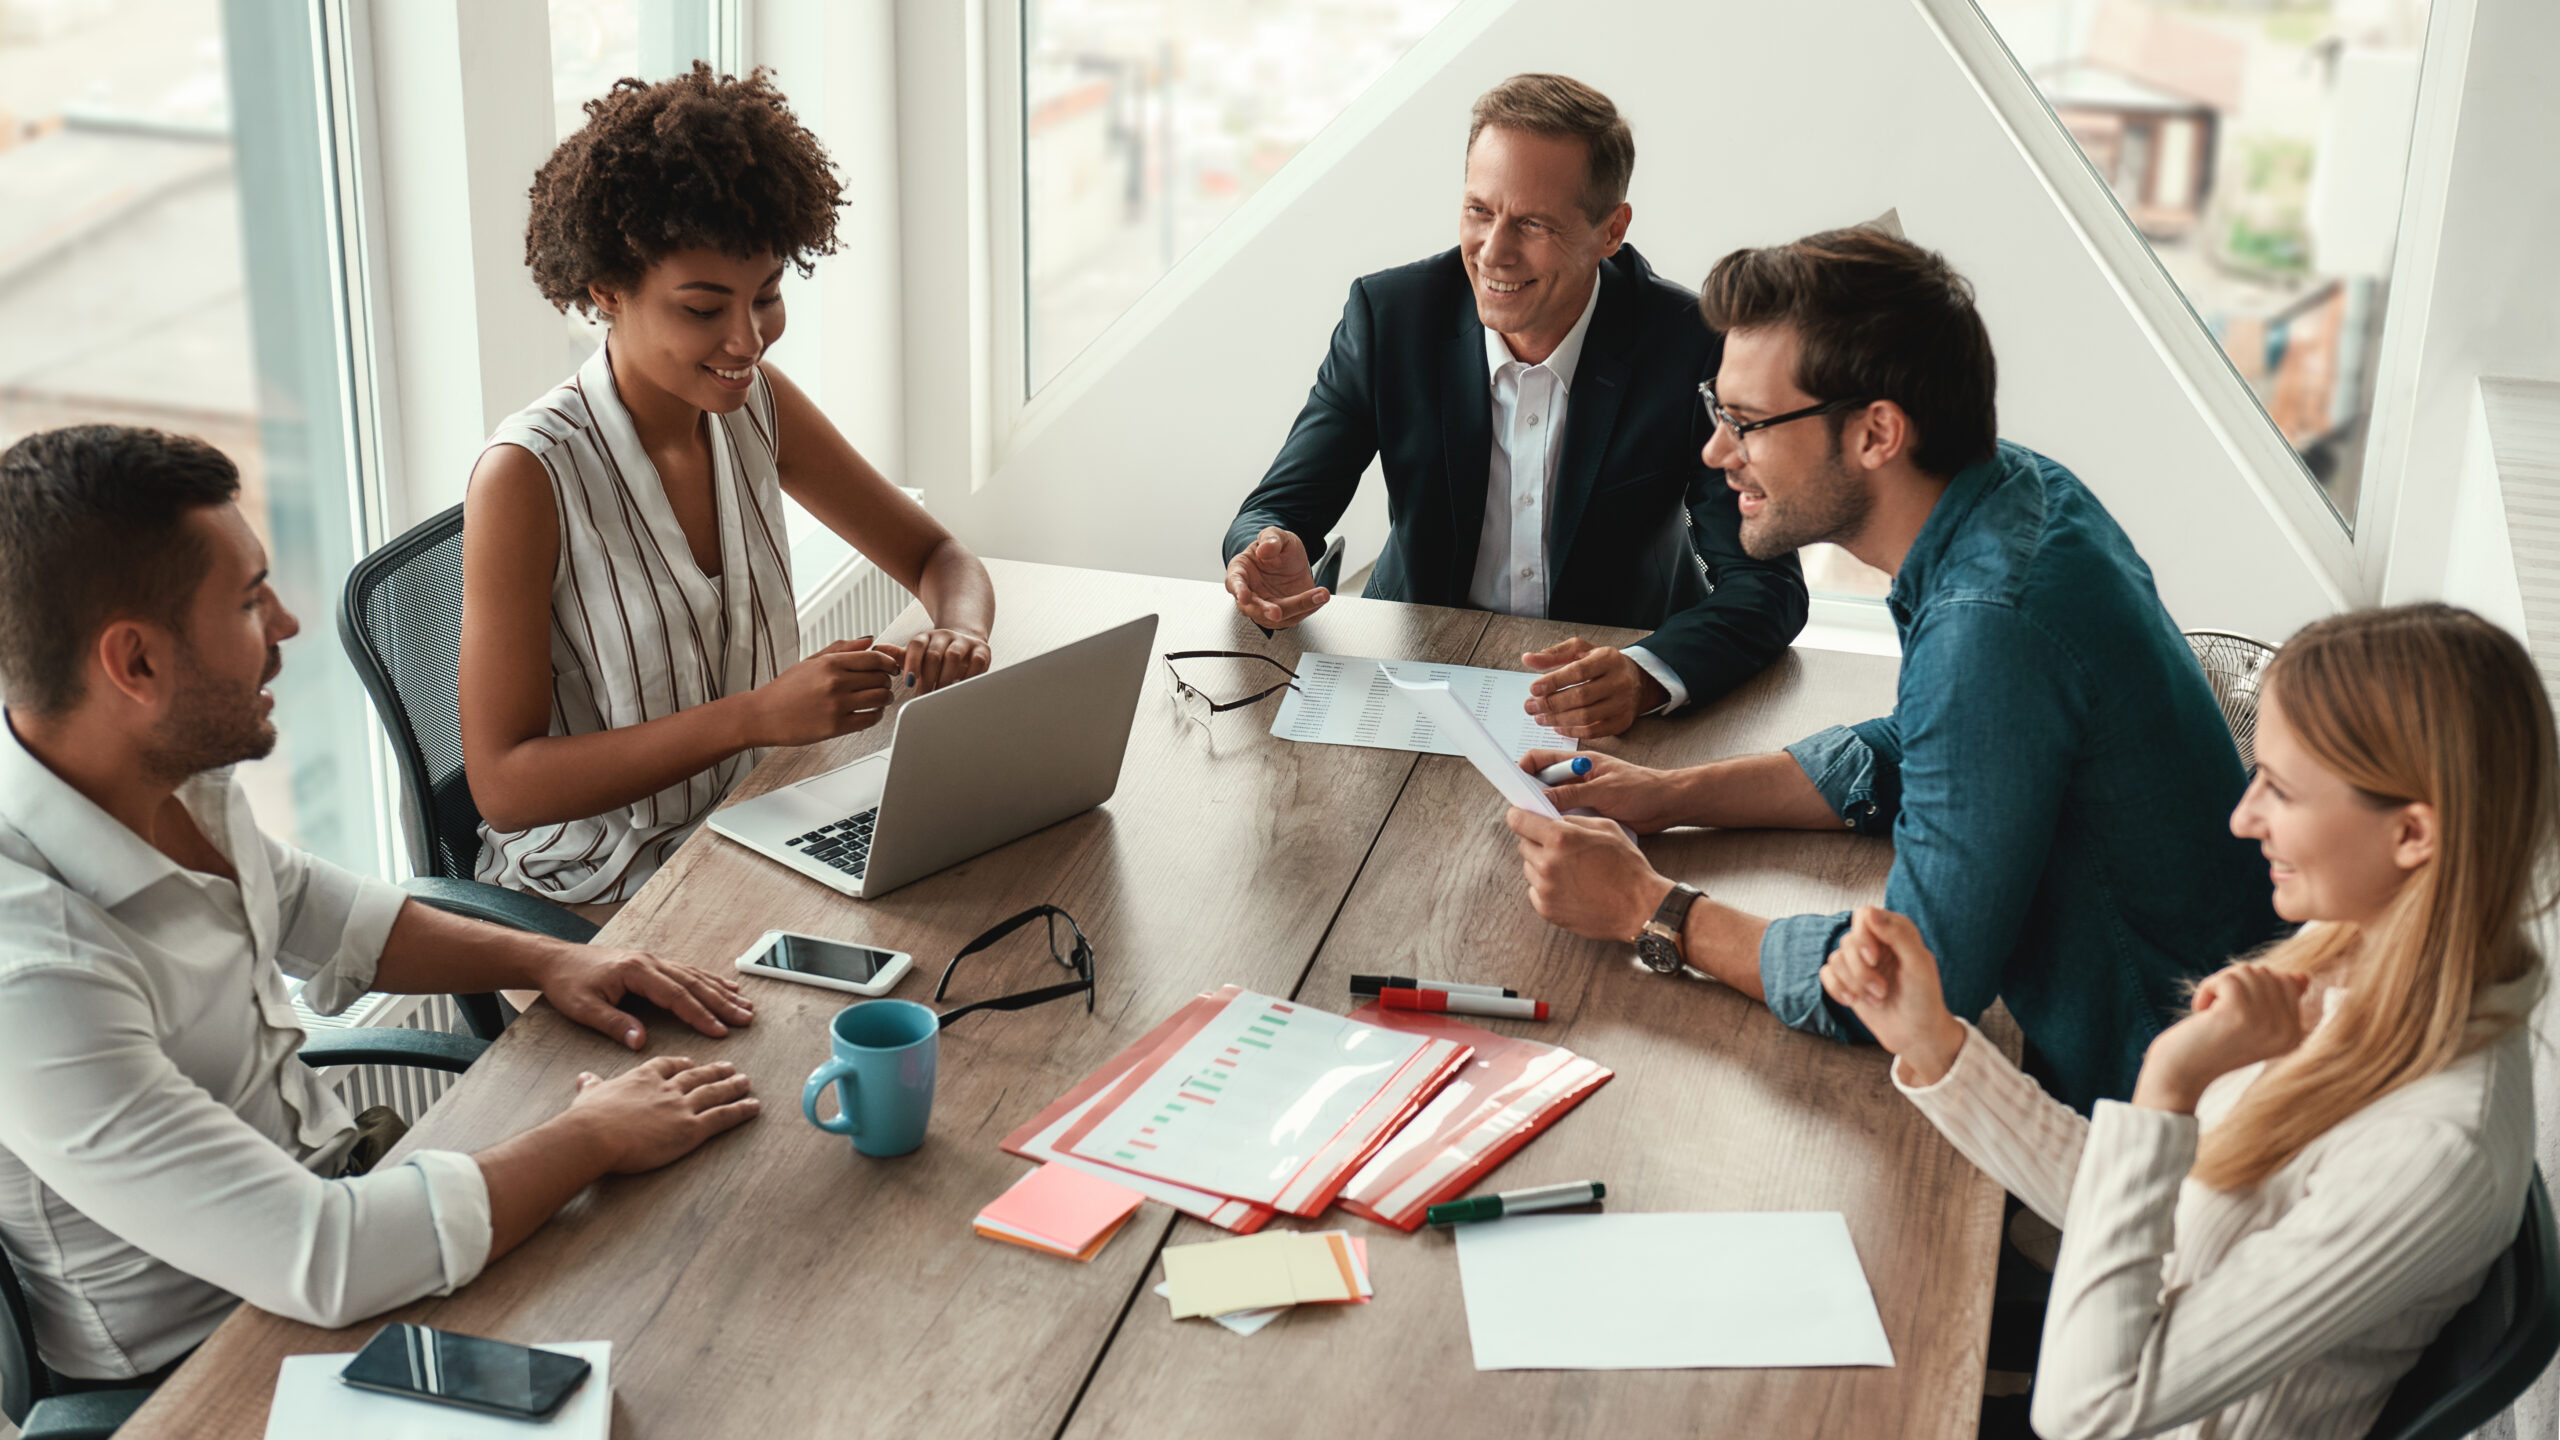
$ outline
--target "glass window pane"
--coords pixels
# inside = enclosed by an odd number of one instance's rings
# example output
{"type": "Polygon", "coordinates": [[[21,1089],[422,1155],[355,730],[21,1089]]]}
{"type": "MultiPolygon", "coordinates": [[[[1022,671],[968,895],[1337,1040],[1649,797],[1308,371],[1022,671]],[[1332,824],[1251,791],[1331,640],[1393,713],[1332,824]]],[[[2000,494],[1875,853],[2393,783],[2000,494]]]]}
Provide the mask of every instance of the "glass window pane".
{"type": "Polygon", "coordinates": [[[1023,0],[1027,394],[1038,390],[1453,8],[1457,0],[1023,0]]]}
{"type": "Polygon", "coordinates": [[[1809,591],[1815,596],[1836,599],[1881,600],[1889,593],[1892,577],[1859,561],[1845,549],[1831,543],[1805,546],[1799,553],[1809,591]]]}
{"type": "Polygon", "coordinates": [[[203,437],[241,467],[244,511],[268,548],[279,594],[304,625],[275,686],[281,743],[273,756],[239,771],[263,827],[363,873],[380,869],[369,712],[331,623],[359,531],[355,483],[348,471],[319,115],[307,11],[240,0],[61,0],[8,5],[0,33],[0,446],[37,430],[91,421],[139,424],[203,437]]]}
{"type": "Polygon", "coordinates": [[[2343,523],[2353,529],[2400,214],[2428,0],[1976,0],[2278,428],[2343,523]]]}
{"type": "Polygon", "coordinates": [[[640,0],[549,0],[548,12],[552,62],[555,139],[564,139],[584,125],[584,103],[603,95],[619,79],[640,74],[639,40],[640,0]]]}

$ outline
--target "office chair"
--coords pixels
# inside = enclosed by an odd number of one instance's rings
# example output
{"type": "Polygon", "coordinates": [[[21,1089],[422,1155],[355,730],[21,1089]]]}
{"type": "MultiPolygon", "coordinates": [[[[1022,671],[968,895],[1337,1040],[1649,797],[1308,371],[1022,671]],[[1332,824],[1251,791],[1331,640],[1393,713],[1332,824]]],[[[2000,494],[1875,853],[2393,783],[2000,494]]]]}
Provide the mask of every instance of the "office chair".
{"type": "Polygon", "coordinates": [[[2229,632],[2202,630],[2185,632],[2185,637],[2203,670],[2232,733],[2244,771],[2254,767],[2254,731],[2263,672],[2277,649],[2253,638],[2229,632]]]}
{"type": "MultiPolygon", "coordinates": [[[[151,1389],[141,1386],[60,1394],[60,1381],[38,1357],[30,1312],[12,1261],[0,1254],[0,1414],[21,1428],[22,1440],[105,1440],[151,1396],[151,1389]]],[[[488,1047],[485,1039],[436,1032],[383,1028],[309,1039],[300,1053],[304,1063],[315,1068],[360,1064],[400,1065],[460,1073],[488,1047]]]]}
{"type": "Polygon", "coordinates": [[[2529,1182],[2525,1210],[2515,1242],[2492,1265],[2477,1297],[2457,1312],[2394,1390],[2369,1434],[2369,1440],[2460,1440],[2497,1415],[2533,1384],[2560,1348],[2560,1237],[2555,1237],[2552,1200],[2537,1167],[2529,1182]]]}
{"type": "MultiPolygon", "coordinates": [[[[547,899],[473,881],[481,819],[465,777],[458,711],[458,666],[463,590],[463,509],[458,505],[424,522],[357,563],[348,578],[338,615],[339,637],[385,726],[423,838],[415,863],[420,875],[403,885],[413,898],[440,909],[578,943],[591,941],[598,927],[547,899]]],[[[473,1035],[494,1039],[511,1015],[495,994],[454,997],[473,1035]]]]}
{"type": "Polygon", "coordinates": [[[1346,543],[1343,536],[1336,534],[1329,538],[1325,549],[1312,568],[1315,584],[1331,593],[1337,589],[1346,551],[1346,543]]]}

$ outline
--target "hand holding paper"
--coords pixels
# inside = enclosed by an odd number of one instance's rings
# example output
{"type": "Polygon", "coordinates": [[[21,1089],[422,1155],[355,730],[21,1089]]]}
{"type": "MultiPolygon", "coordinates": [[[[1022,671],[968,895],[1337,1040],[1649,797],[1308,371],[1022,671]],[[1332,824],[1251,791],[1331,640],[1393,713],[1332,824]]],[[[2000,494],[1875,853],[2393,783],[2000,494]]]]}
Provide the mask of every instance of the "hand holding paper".
{"type": "Polygon", "coordinates": [[[1417,708],[1443,734],[1456,742],[1460,752],[1512,805],[1552,818],[1559,813],[1548,798],[1548,787],[1525,772],[1446,683],[1415,684],[1389,674],[1389,681],[1409,696],[1417,708]]]}

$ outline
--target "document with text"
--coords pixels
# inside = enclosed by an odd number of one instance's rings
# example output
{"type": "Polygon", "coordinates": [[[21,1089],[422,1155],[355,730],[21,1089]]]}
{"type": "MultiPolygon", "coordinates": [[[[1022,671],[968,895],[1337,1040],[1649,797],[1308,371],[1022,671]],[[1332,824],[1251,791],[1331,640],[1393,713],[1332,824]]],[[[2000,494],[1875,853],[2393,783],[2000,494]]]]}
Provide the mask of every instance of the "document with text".
{"type": "Polygon", "coordinates": [[[1270,733],[1287,740],[1454,755],[1465,754],[1458,738],[1433,721],[1414,696],[1393,681],[1412,685],[1445,684],[1514,760],[1537,748],[1574,750],[1575,742],[1534,721],[1524,709],[1534,675],[1527,672],[1313,653],[1301,657],[1296,685],[1284,696],[1270,733]]]}

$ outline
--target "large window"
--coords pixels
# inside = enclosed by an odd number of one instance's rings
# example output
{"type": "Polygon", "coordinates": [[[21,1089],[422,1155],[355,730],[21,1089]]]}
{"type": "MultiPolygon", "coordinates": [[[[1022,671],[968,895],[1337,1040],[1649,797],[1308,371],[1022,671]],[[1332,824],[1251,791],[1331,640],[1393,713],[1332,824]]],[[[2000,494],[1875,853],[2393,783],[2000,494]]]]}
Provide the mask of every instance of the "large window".
{"type": "Polygon", "coordinates": [[[1976,0],[2073,137],[2345,526],[2354,529],[2414,113],[2428,0],[1976,0]]]}
{"type": "Polygon", "coordinates": [[[0,7],[0,445],[41,429],[89,421],[137,424],[200,436],[224,450],[242,469],[244,510],[270,551],[277,590],[304,626],[275,685],[282,742],[272,758],[242,768],[241,777],[262,826],[343,864],[370,873],[382,865],[369,711],[334,636],[334,603],[365,529],[350,453],[329,165],[308,9],[246,0],[23,0],[0,7]]]}
{"type": "Polygon", "coordinates": [[[1037,391],[1454,7],[1457,0],[1022,0],[1025,187],[1025,394],[1037,391]]]}

